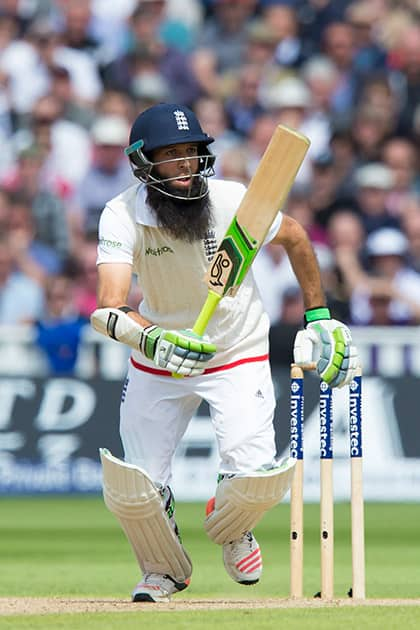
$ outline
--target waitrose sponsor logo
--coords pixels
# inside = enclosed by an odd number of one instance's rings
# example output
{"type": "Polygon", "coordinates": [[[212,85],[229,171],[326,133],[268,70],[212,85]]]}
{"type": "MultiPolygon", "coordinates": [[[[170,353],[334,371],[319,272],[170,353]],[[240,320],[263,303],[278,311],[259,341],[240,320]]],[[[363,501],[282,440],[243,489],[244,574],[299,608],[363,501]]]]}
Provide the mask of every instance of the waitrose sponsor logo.
{"type": "Polygon", "coordinates": [[[118,241],[106,239],[104,238],[100,238],[99,241],[100,245],[102,245],[106,247],[116,248],[120,248],[122,245],[122,243],[118,241]]]}
{"type": "Polygon", "coordinates": [[[167,253],[174,253],[172,249],[168,246],[164,246],[162,247],[154,248],[148,247],[145,252],[146,256],[151,256],[149,255],[156,256],[160,256],[167,253]]]}

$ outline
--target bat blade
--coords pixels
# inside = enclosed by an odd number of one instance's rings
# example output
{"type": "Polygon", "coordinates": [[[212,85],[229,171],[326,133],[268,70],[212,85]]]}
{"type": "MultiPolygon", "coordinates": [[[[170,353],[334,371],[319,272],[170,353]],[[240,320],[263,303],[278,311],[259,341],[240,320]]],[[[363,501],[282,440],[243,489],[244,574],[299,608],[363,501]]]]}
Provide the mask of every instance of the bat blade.
{"type": "Polygon", "coordinates": [[[255,257],[264,241],[265,237],[277,214],[286,200],[310,144],[310,140],[298,132],[282,125],[278,125],[251,181],[240,205],[228,229],[217,250],[205,277],[209,290],[222,297],[227,294],[233,295],[241,284],[255,257]]]}

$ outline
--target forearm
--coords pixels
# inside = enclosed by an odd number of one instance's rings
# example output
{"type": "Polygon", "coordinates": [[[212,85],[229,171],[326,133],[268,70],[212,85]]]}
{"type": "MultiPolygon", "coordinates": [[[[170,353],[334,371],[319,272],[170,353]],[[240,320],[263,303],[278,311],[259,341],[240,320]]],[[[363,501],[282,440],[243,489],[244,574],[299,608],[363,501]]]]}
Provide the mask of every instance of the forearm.
{"type": "Polygon", "coordinates": [[[321,278],[318,262],[314,251],[306,232],[301,225],[288,217],[284,217],[282,225],[274,242],[282,244],[286,250],[292,267],[301,289],[303,296],[305,310],[326,305],[325,295],[322,287],[321,278]]]}
{"type": "Polygon", "coordinates": [[[291,249],[288,253],[291,264],[302,291],[305,310],[315,308],[326,304],[325,294],[322,288],[320,272],[317,260],[315,254],[309,241],[305,243],[300,243],[291,249]]]}

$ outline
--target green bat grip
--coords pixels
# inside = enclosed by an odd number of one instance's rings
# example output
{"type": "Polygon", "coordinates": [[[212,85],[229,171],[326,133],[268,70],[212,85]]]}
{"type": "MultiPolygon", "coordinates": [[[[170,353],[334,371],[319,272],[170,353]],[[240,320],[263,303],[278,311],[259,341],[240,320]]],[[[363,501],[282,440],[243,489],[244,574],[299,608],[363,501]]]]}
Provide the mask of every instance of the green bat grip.
{"type": "Polygon", "coordinates": [[[193,332],[200,336],[203,335],[212,316],[222,296],[215,292],[209,289],[206,300],[201,310],[193,327],[193,332]]]}
{"type": "MultiPolygon", "coordinates": [[[[209,290],[206,300],[197,318],[193,327],[193,332],[200,336],[203,335],[212,316],[222,296],[217,293],[213,291],[209,290]]],[[[180,374],[172,373],[173,378],[181,378],[184,376],[180,374]]]]}

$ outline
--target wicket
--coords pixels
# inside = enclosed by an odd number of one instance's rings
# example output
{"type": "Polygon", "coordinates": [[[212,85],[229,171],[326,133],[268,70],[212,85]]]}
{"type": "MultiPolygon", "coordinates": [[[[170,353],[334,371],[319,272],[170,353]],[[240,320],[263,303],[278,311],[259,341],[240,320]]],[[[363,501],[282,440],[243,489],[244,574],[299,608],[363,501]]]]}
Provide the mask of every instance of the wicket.
{"type": "MultiPolygon", "coordinates": [[[[304,371],[315,370],[315,363],[302,367],[292,364],[290,372],[290,455],[297,459],[290,497],[290,562],[290,598],[303,598],[303,557],[304,541],[303,512],[304,464],[303,428],[304,418],[304,371]]],[[[333,482],[333,428],[332,389],[321,380],[319,400],[320,432],[320,536],[321,558],[321,586],[320,597],[327,600],[334,598],[334,505],[333,482]]],[[[356,599],[365,599],[364,506],[362,476],[362,424],[361,403],[362,375],[360,367],[349,387],[349,416],[351,479],[351,524],[352,558],[352,587],[349,595],[356,599]]]]}

